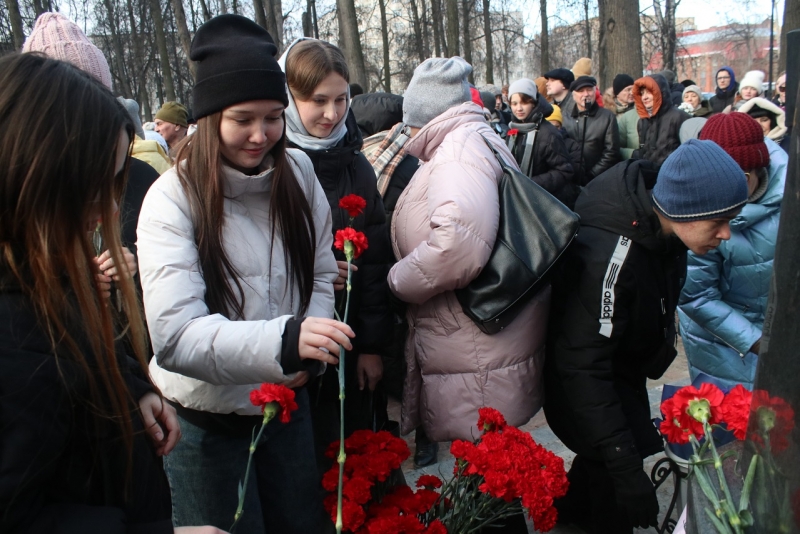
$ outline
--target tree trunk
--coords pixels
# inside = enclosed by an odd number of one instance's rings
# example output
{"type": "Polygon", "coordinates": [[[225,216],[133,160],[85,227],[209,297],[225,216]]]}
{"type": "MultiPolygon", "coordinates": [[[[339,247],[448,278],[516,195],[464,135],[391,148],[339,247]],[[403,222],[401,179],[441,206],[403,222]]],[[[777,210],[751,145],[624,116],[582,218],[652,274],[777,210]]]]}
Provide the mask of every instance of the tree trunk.
{"type": "Polygon", "coordinates": [[[604,60],[603,72],[599,79],[602,89],[610,86],[613,82],[613,77],[621,73],[627,74],[636,79],[642,76],[643,68],[643,63],[641,43],[641,31],[639,17],[639,0],[604,0],[604,18],[602,22],[604,30],[604,53],[600,53],[604,60]]]}
{"type": "Polygon", "coordinates": [[[200,0],[201,7],[203,15],[204,21],[206,22],[212,18],[210,11],[207,4],[206,0],[200,0]]]}
{"type": "Polygon", "coordinates": [[[459,17],[458,0],[444,0],[446,3],[447,25],[446,36],[447,48],[446,46],[445,54],[450,57],[460,55],[459,42],[459,17]]]}
{"type": "MultiPolygon", "coordinates": [[[[145,63],[144,58],[143,44],[141,34],[137,29],[137,18],[133,4],[133,0],[127,0],[128,20],[130,27],[130,34],[132,41],[134,72],[132,83],[132,95],[137,95],[140,101],[143,95],[146,95],[146,86],[147,78],[144,67],[145,63]]],[[[146,102],[138,102],[142,105],[146,102]]]]}
{"type": "MultiPolygon", "coordinates": [[[[420,19],[419,12],[416,0],[411,0],[410,2],[412,14],[412,19],[414,31],[414,39],[416,52],[420,62],[425,61],[425,57],[423,44],[422,25],[420,19]]],[[[385,9],[381,3],[382,13],[385,13],[385,9]]]]}
{"type": "MultiPolygon", "coordinates": [[[[463,55],[464,59],[471,65],[473,64],[472,53],[472,48],[470,27],[471,11],[475,0],[464,0],[462,7],[462,14],[463,18],[462,23],[463,55]]],[[[474,70],[468,75],[469,82],[474,84],[474,70]]]]}
{"type": "Polygon", "coordinates": [[[549,50],[549,36],[547,10],[547,0],[540,0],[541,35],[540,37],[541,61],[540,66],[541,74],[547,73],[550,69],[549,50]]]}
{"type": "Polygon", "coordinates": [[[254,14],[256,23],[263,28],[267,30],[267,25],[264,6],[262,0],[253,0],[254,14]]]}
{"type": "MultiPolygon", "coordinates": [[[[584,12],[585,18],[584,22],[585,26],[585,35],[587,51],[587,57],[591,59],[592,57],[591,34],[591,26],[589,16],[589,0],[584,0],[584,12]]],[[[638,14],[638,8],[637,11],[638,14]]]]}
{"type": "Polygon", "coordinates": [[[263,0],[265,1],[264,5],[266,13],[266,20],[267,26],[266,28],[272,37],[278,50],[278,56],[283,52],[283,32],[284,22],[281,1],[279,0],[263,0]]]}
{"type": "Polygon", "coordinates": [[[493,47],[491,27],[490,0],[483,0],[483,15],[484,31],[486,51],[486,84],[494,84],[493,72],[494,68],[493,53],[493,47]]]}
{"type": "Polygon", "coordinates": [[[780,54],[778,68],[779,73],[787,70],[787,32],[800,29],[800,0],[785,0],[783,20],[780,37],[780,54]]]}
{"type": "MultiPolygon", "coordinates": [[[[162,15],[160,1],[158,0],[150,0],[151,12],[159,57],[166,96],[167,101],[176,101],[176,93],[172,75],[172,71],[169,59],[168,50],[164,28],[164,23],[162,15]]],[[[107,3],[111,0],[105,0],[107,3]]]]}
{"type": "Polygon", "coordinates": [[[385,4],[385,0],[378,0],[381,23],[381,30],[383,49],[383,59],[384,81],[383,83],[385,92],[391,93],[391,74],[390,55],[389,44],[388,27],[385,4]]]}
{"type": "Polygon", "coordinates": [[[676,35],[675,18],[676,4],[674,0],[665,0],[665,5],[666,9],[665,16],[665,20],[666,26],[664,30],[665,35],[664,60],[664,69],[675,71],[675,65],[676,45],[677,39],[676,35]]]}
{"type": "Polygon", "coordinates": [[[191,45],[192,39],[187,25],[185,12],[183,6],[182,0],[170,0],[172,6],[176,24],[178,36],[181,43],[181,46],[185,55],[189,70],[193,80],[196,78],[196,65],[190,58],[191,45]]]}
{"type": "Polygon", "coordinates": [[[227,14],[228,12],[227,5],[225,0],[219,0],[218,5],[219,3],[219,6],[220,14],[227,14]]]}
{"type": "Polygon", "coordinates": [[[350,71],[351,78],[350,82],[359,84],[367,91],[368,83],[364,58],[360,38],[354,0],[337,0],[337,16],[339,23],[339,43],[347,61],[350,71]]]}
{"type": "Polygon", "coordinates": [[[441,30],[441,18],[442,20],[440,5],[441,0],[431,0],[432,13],[433,19],[434,49],[436,57],[442,57],[442,52],[446,47],[442,47],[443,33],[441,30]]]}
{"type": "Polygon", "coordinates": [[[6,0],[6,4],[9,12],[9,17],[10,21],[14,47],[17,51],[21,50],[24,43],[25,38],[23,26],[18,0],[6,0]]]}
{"type": "Polygon", "coordinates": [[[120,86],[119,90],[125,98],[129,98],[133,95],[125,68],[124,59],[124,51],[118,29],[118,18],[115,13],[113,4],[111,0],[104,0],[104,5],[107,11],[108,16],[109,30],[111,34],[112,44],[114,52],[113,64],[115,65],[120,86]]]}
{"type": "Polygon", "coordinates": [[[422,25],[422,29],[423,49],[422,56],[423,60],[430,57],[430,35],[429,33],[427,8],[425,0],[420,0],[421,4],[422,12],[421,21],[422,25]]]}

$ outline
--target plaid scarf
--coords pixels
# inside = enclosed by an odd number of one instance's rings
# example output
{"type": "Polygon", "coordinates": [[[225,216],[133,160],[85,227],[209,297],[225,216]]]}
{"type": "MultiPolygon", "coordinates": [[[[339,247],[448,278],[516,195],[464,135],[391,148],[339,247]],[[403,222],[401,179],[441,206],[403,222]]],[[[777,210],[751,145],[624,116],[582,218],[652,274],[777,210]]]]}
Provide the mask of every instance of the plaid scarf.
{"type": "Polygon", "coordinates": [[[390,130],[377,133],[364,140],[362,151],[373,168],[377,177],[377,187],[382,198],[387,191],[390,179],[399,164],[405,156],[404,144],[411,138],[403,132],[404,124],[399,122],[390,130]]]}

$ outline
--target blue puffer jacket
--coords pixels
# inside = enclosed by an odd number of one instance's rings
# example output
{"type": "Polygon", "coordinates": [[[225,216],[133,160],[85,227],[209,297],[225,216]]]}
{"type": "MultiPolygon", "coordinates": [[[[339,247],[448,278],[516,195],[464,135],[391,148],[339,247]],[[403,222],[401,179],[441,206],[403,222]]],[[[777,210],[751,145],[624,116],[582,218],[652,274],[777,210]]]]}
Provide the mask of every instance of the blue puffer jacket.
{"type": "Polygon", "coordinates": [[[770,154],[769,180],[767,190],[758,201],[746,204],[741,213],[730,223],[732,238],[702,257],[689,252],[687,278],[680,298],[679,309],[680,329],[689,364],[692,380],[701,372],[717,378],[725,385],[731,387],[739,383],[752,390],[757,358],[749,349],[761,336],[773,267],[776,240],[788,161],[786,153],[771,140],[765,138],[770,154]]]}

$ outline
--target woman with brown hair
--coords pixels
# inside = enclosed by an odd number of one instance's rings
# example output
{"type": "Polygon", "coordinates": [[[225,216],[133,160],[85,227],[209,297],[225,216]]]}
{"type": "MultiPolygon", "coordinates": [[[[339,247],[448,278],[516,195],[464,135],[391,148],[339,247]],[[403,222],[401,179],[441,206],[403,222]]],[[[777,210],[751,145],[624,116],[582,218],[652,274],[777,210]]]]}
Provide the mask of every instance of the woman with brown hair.
{"type": "MultiPolygon", "coordinates": [[[[350,322],[356,335],[352,356],[344,358],[347,389],[345,395],[345,432],[371,427],[376,396],[379,411],[382,404],[381,392],[373,393],[384,372],[380,354],[390,344],[393,330],[393,320],[388,303],[388,287],[386,278],[392,259],[383,203],[378,192],[375,171],[361,151],[363,140],[354,115],[349,108],[349,71],[342,51],[329,43],[313,39],[300,39],[290,45],[279,62],[286,74],[288,99],[286,135],[290,145],[303,151],[311,160],[316,175],[331,208],[333,232],[351,225],[349,213],[338,206],[340,199],[350,194],[358,195],[367,201],[363,213],[352,220],[352,226],[366,235],[370,247],[355,261],[355,271],[352,276],[350,298],[350,322]]],[[[314,425],[319,455],[339,435],[338,381],[332,366],[316,383],[312,393],[314,425]]],[[[344,289],[347,275],[347,264],[341,251],[335,250],[340,275],[334,284],[338,314],[343,315],[347,293],[344,289]]]]}
{"type": "Polygon", "coordinates": [[[253,429],[261,424],[260,408],[250,403],[249,393],[261,383],[278,383],[296,389],[297,411],[292,412],[290,423],[271,422],[256,445],[240,531],[257,534],[263,532],[298,533],[319,532],[324,517],[314,452],[306,381],[324,370],[324,363],[335,364],[340,344],[350,349],[351,328],[330,318],[333,312],[333,282],[337,272],[332,250],[330,211],[307,156],[284,145],[285,78],[274,58],[276,48],[270,35],[255,23],[239,15],[222,15],[207,22],[196,31],[190,55],[198,67],[192,102],[198,131],[179,145],[175,165],[150,188],[139,217],[138,236],[140,268],[147,318],[155,355],[149,367],[154,380],[177,410],[184,438],[165,463],[173,495],[174,521],[179,525],[203,522],[223,527],[231,524],[237,504],[237,487],[244,476],[253,429]]]}
{"type": "MultiPolygon", "coordinates": [[[[125,110],[101,84],[68,64],[33,54],[11,54],[0,59],[0,169],[0,326],[0,531],[7,533],[30,532],[134,532],[173,533],[169,490],[158,456],[170,453],[180,436],[175,411],[162,400],[147,379],[145,366],[146,334],[129,272],[115,276],[122,313],[106,303],[106,279],[101,276],[92,237],[96,228],[116,265],[124,265],[117,206],[125,185],[133,127],[125,110]],[[126,357],[115,324],[122,324],[135,354],[126,357]]],[[[214,532],[218,529],[182,529],[186,532],[214,532]]]]}

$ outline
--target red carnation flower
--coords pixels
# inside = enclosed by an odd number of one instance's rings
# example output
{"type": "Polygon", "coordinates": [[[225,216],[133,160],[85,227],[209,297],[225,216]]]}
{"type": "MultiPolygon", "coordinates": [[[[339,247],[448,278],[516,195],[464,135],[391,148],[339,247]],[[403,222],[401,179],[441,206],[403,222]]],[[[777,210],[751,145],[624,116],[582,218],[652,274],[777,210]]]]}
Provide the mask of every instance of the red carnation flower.
{"type": "Polygon", "coordinates": [[[298,409],[298,405],[295,401],[295,392],[283,385],[262,383],[259,389],[250,391],[250,401],[255,406],[260,406],[263,413],[270,403],[277,403],[280,410],[280,420],[284,423],[288,423],[291,417],[290,412],[298,409]]]}
{"type": "Polygon", "coordinates": [[[519,131],[519,130],[515,128],[516,129],[510,129],[507,133],[508,136],[514,136],[518,135],[519,131]]]}
{"type": "Polygon", "coordinates": [[[351,218],[354,218],[361,214],[365,208],[367,204],[365,199],[355,194],[350,194],[340,199],[339,203],[339,207],[346,210],[351,218]]]}
{"type": "Polygon", "coordinates": [[[342,251],[347,255],[348,253],[346,246],[348,242],[352,244],[352,248],[353,258],[358,258],[368,247],[368,241],[365,235],[361,232],[357,231],[351,227],[347,227],[336,231],[334,241],[335,248],[342,251]]]}
{"type": "Polygon", "coordinates": [[[433,475],[422,475],[418,480],[416,484],[417,488],[423,488],[434,489],[442,487],[442,481],[440,478],[433,475]]]}
{"type": "Polygon", "coordinates": [[[504,429],[507,424],[502,414],[496,409],[487,407],[479,408],[479,417],[477,425],[479,430],[483,432],[494,431],[498,431],[504,429]]]}
{"type": "Polygon", "coordinates": [[[427,528],[427,530],[425,530],[425,534],[447,534],[447,530],[445,526],[441,522],[439,519],[435,519],[427,528]]]}
{"type": "Polygon", "coordinates": [[[720,407],[720,419],[726,423],[728,430],[732,431],[737,439],[745,440],[752,398],[752,393],[745,388],[741,384],[737,384],[725,397],[720,407]]]}
{"type": "Polygon", "coordinates": [[[710,425],[720,422],[720,406],[724,398],[722,391],[715,385],[705,383],[698,389],[692,386],[686,386],[677,391],[673,397],[663,402],[661,408],[664,418],[661,428],[662,433],[673,443],[688,443],[690,435],[694,435],[698,438],[704,435],[703,425],[701,421],[705,419],[710,425]]]}
{"type": "MultiPolygon", "coordinates": [[[[788,447],[789,443],[788,438],[794,427],[794,410],[785,400],[779,397],[771,397],[766,390],[754,390],[752,398],[752,408],[755,413],[761,434],[769,435],[772,453],[780,453],[788,447]]],[[[753,436],[754,441],[761,442],[761,436],[753,436]]]]}

